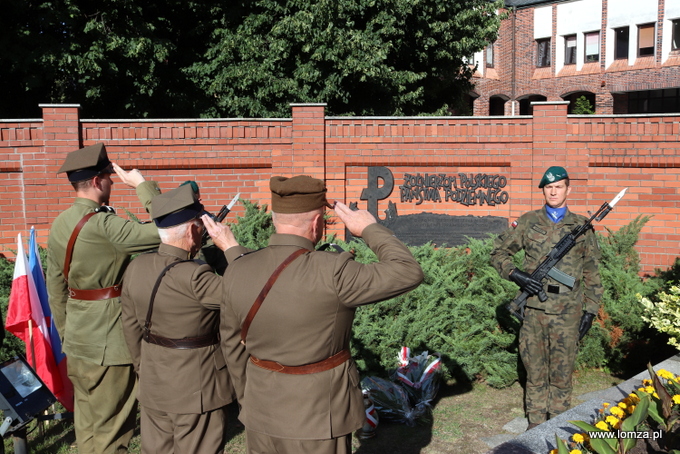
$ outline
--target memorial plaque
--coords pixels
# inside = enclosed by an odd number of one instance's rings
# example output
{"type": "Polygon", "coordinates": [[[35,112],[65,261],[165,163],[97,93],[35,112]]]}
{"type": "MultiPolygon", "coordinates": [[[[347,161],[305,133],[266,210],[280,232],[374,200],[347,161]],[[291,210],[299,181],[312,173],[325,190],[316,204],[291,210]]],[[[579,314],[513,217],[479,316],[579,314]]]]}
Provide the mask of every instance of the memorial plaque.
{"type": "Polygon", "coordinates": [[[437,246],[457,246],[467,243],[467,237],[478,239],[486,239],[489,233],[500,233],[508,228],[508,219],[503,217],[487,216],[456,216],[423,212],[416,214],[398,216],[380,223],[391,229],[400,240],[411,246],[418,246],[430,242],[437,246]]]}

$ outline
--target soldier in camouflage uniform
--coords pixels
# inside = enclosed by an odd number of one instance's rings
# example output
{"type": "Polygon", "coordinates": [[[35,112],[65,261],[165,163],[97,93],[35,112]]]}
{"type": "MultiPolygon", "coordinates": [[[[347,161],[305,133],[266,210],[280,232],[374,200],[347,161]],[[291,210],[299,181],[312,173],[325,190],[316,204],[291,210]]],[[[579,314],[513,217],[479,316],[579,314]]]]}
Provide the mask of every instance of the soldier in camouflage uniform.
{"type": "Polygon", "coordinates": [[[548,169],[538,185],[543,191],[546,203],[544,207],[524,214],[506,231],[496,239],[490,261],[503,278],[510,279],[531,295],[528,299],[519,338],[520,356],[527,372],[527,381],[525,391],[525,409],[529,423],[529,429],[570,408],[572,385],[572,374],[575,362],[578,342],[588,331],[597,312],[603,291],[598,270],[600,252],[592,229],[578,238],[575,246],[555,267],[576,279],[573,289],[549,277],[542,283],[531,278],[530,274],[542,261],[559,240],[577,226],[585,223],[587,218],[568,211],[567,198],[571,190],[567,171],[561,167],[555,166],[548,169]],[[525,251],[524,271],[515,268],[512,258],[520,249],[525,251]],[[542,303],[536,295],[541,289],[545,289],[548,299],[542,303]]]}

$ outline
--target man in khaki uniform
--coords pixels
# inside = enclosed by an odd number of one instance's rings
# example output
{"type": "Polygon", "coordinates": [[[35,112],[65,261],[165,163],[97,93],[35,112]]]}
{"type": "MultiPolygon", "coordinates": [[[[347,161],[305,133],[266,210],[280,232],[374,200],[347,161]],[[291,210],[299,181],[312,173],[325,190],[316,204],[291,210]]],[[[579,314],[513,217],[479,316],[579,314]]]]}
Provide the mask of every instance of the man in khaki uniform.
{"type": "Polygon", "coordinates": [[[530,429],[567,410],[571,407],[572,377],[579,340],[588,332],[599,309],[599,303],[603,293],[598,268],[600,253],[593,230],[578,238],[575,246],[555,267],[577,280],[571,288],[549,276],[545,281],[546,301],[541,301],[537,295],[545,284],[530,277],[530,273],[536,269],[560,239],[587,220],[584,216],[573,213],[567,208],[567,198],[571,191],[569,176],[563,167],[554,166],[547,169],[538,186],[543,192],[545,204],[542,208],[524,214],[506,231],[497,238],[491,256],[491,262],[503,278],[511,280],[532,295],[527,301],[524,320],[519,335],[519,353],[527,373],[527,381],[525,391],[525,407],[530,429]],[[525,252],[524,267],[526,272],[515,268],[512,256],[521,250],[525,252]]]}
{"type": "MultiPolygon", "coordinates": [[[[241,407],[240,420],[245,424],[248,453],[351,453],[351,432],[360,428],[366,418],[358,372],[349,352],[350,334],[356,307],[381,301],[407,292],[418,286],[423,278],[422,269],[404,244],[365,210],[353,211],[341,203],[335,203],[335,212],[354,236],[362,237],[378,257],[378,263],[358,264],[350,252],[338,253],[313,250],[323,233],[324,207],[328,206],[324,182],[307,176],[275,177],[270,179],[273,219],[276,231],[266,248],[239,256],[245,250],[240,246],[225,250],[229,264],[223,279],[224,303],[221,313],[222,346],[241,407]],[[248,316],[258,295],[279,266],[289,260],[253,318],[248,316]]],[[[224,250],[221,228],[205,215],[203,219],[216,244],[224,250]]]]}
{"type": "Polygon", "coordinates": [[[126,185],[135,188],[140,200],[148,210],[153,197],[161,193],[155,182],[147,182],[138,170],[127,172],[110,162],[103,144],[96,144],[70,153],[59,171],[66,173],[76,192],[76,198],[72,206],[58,216],[52,224],[49,237],[46,280],[51,310],[68,362],[68,374],[74,386],[75,409],[74,420],[79,453],[108,453],[127,452],[128,443],[132,436],[136,418],[135,376],[129,351],[123,337],[121,320],[120,285],[123,273],[133,254],[157,247],[160,241],[156,227],[152,224],[141,224],[118,217],[108,205],[113,183],[111,176],[114,171],[126,185]],[[67,247],[72,240],[72,248],[67,247]]]}
{"type": "Polygon", "coordinates": [[[143,254],[134,259],[126,271],[123,281],[122,306],[123,329],[139,379],[138,399],[141,405],[142,452],[167,454],[220,453],[224,452],[226,423],[226,405],[233,401],[234,395],[223,355],[219,345],[219,313],[221,298],[221,279],[210,266],[202,262],[191,260],[200,249],[204,227],[199,217],[206,211],[188,184],[158,196],[152,201],[152,211],[162,242],[157,252],[143,254]]]}

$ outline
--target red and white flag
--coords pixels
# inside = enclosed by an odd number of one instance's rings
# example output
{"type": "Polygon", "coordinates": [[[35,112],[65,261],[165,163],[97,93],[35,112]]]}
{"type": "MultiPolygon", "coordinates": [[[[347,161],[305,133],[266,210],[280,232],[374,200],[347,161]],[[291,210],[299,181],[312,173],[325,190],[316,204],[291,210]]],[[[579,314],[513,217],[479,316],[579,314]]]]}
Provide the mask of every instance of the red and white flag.
{"type": "Polygon", "coordinates": [[[28,362],[41,379],[56,397],[60,396],[64,388],[60,373],[55,361],[50,342],[49,331],[32,274],[28,270],[28,262],[24,250],[20,233],[18,239],[17,253],[5,327],[10,332],[22,340],[26,345],[26,357],[28,362]]]}

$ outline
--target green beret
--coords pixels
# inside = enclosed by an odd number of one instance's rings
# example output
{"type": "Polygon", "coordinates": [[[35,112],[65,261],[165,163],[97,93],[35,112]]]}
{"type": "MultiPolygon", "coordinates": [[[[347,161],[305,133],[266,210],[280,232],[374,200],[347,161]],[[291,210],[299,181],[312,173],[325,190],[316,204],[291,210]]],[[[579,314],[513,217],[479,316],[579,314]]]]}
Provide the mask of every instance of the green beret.
{"type": "Polygon", "coordinates": [[[195,181],[191,180],[188,180],[181,184],[180,187],[185,185],[189,185],[196,194],[199,195],[200,193],[200,191],[198,185],[195,181]]]}
{"type": "Polygon", "coordinates": [[[114,173],[111,167],[111,163],[107,155],[105,147],[103,143],[98,143],[72,152],[68,154],[63,164],[57,173],[62,173],[66,171],[69,181],[74,182],[90,179],[102,173],[114,173]]]}
{"type": "Polygon", "coordinates": [[[159,228],[167,228],[179,225],[197,218],[205,212],[203,206],[198,200],[190,185],[182,185],[182,186],[157,196],[152,199],[151,209],[154,221],[159,228]]]}
{"type": "Polygon", "coordinates": [[[275,176],[270,179],[270,186],[272,201],[271,206],[272,212],[283,213],[302,213],[312,211],[324,206],[332,208],[326,198],[326,194],[327,190],[323,181],[304,175],[289,178],[281,176],[275,176]]]}
{"type": "Polygon", "coordinates": [[[552,166],[546,170],[539,184],[538,188],[543,188],[545,185],[554,183],[561,180],[569,178],[567,171],[563,167],[559,166],[552,166]]]}

